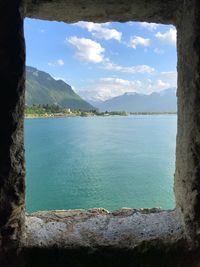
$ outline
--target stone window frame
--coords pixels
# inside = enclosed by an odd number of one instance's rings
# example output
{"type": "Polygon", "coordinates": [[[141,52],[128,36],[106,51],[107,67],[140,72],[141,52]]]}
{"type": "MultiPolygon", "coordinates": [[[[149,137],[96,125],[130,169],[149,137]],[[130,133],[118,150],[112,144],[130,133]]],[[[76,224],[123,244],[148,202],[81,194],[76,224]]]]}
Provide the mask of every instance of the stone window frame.
{"type": "Polygon", "coordinates": [[[0,18],[0,30],[2,34],[0,41],[0,54],[1,62],[0,69],[1,85],[7,89],[0,91],[2,102],[0,106],[1,121],[0,138],[0,243],[0,260],[1,266],[14,266],[21,257],[31,265],[36,254],[46,258],[51,258],[51,251],[64,251],[64,258],[76,263],[77,252],[82,262],[87,262],[87,266],[94,266],[89,263],[88,259],[94,260],[92,255],[96,255],[102,263],[108,258],[112,264],[105,266],[122,266],[117,264],[122,260],[131,266],[129,261],[134,260],[140,266],[165,266],[198,266],[200,258],[199,253],[200,218],[200,133],[200,69],[200,2],[196,0],[167,0],[163,1],[155,0],[53,0],[16,0],[14,1],[1,1],[0,8],[3,12],[0,18]],[[143,21],[175,25],[177,29],[178,71],[178,87],[177,91],[178,105],[178,125],[176,149],[176,166],[174,186],[176,201],[176,210],[163,211],[158,209],[123,209],[110,213],[102,209],[55,211],[47,211],[25,214],[25,169],[23,132],[24,110],[25,75],[25,44],[23,32],[23,21],[24,17],[61,21],[70,23],[82,20],[96,22],[117,21],[121,22],[130,21],[143,21]],[[147,265],[147,259],[151,260],[151,265],[147,265]],[[172,265],[164,265],[164,260],[172,265]],[[158,261],[157,254],[162,256],[158,261]],[[83,256],[80,251],[86,252],[83,256]]]}

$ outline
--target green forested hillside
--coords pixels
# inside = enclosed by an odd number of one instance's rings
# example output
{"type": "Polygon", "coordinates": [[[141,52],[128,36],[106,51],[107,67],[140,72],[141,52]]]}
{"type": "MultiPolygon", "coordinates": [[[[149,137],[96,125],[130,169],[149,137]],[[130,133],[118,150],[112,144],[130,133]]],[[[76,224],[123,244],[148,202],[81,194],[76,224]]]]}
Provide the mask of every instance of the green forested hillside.
{"type": "Polygon", "coordinates": [[[94,107],[88,103],[84,100],[72,90],[71,86],[67,84],[61,80],[56,80],[46,72],[40,71],[35,68],[27,66],[26,69],[26,105],[30,106],[35,105],[58,105],[64,108],[64,107],[72,109],[89,110],[94,110],[94,107]]]}

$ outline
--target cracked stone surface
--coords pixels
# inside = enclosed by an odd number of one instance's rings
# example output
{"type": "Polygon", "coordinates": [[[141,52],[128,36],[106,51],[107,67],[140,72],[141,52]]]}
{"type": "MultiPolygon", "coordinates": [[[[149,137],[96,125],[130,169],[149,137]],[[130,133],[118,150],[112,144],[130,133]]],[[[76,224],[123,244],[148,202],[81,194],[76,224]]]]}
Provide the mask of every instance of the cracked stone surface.
{"type": "Polygon", "coordinates": [[[144,242],[142,241],[151,242],[149,241],[154,240],[170,243],[175,243],[181,239],[184,239],[183,230],[175,211],[161,211],[157,209],[151,210],[144,210],[124,209],[111,213],[110,213],[104,209],[93,209],[89,210],[47,211],[33,213],[26,217],[26,229],[24,239],[24,247],[51,247],[55,246],[64,248],[73,247],[109,247],[134,248],[144,242]]]}

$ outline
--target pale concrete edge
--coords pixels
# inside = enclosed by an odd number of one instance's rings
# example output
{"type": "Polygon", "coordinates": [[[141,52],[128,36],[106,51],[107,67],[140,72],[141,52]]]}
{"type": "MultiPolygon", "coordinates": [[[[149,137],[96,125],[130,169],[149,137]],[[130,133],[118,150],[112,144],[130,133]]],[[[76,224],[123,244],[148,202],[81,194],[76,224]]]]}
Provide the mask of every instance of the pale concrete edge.
{"type": "Polygon", "coordinates": [[[151,246],[155,246],[156,243],[166,245],[172,244],[170,245],[186,244],[187,242],[183,226],[176,211],[163,211],[159,209],[142,209],[138,210],[134,209],[123,209],[110,213],[104,209],[93,209],[83,210],[75,210],[45,211],[26,214],[25,229],[21,244],[22,248],[48,248],[55,247],[65,249],[86,247],[85,248],[125,248],[134,249],[147,243],[151,246]]]}

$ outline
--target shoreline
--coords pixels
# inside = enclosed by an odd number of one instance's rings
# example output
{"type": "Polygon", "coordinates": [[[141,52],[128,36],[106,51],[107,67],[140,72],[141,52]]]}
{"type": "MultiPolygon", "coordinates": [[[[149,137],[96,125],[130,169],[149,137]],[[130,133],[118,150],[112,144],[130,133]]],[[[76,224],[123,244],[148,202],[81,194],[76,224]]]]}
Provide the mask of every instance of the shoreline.
{"type": "Polygon", "coordinates": [[[143,116],[152,115],[177,115],[177,112],[142,112],[131,112],[126,115],[112,114],[104,114],[102,115],[90,114],[83,116],[82,116],[78,114],[64,114],[54,115],[56,114],[42,115],[43,114],[39,115],[35,114],[32,115],[28,114],[23,117],[26,119],[36,119],[40,118],[42,119],[47,118],[45,119],[52,118],[59,118],[76,117],[105,117],[116,116],[125,117],[133,115],[133,116],[137,115],[138,116],[145,115],[143,116]]]}
{"type": "Polygon", "coordinates": [[[27,119],[43,118],[60,118],[73,117],[77,117],[77,115],[57,115],[59,116],[55,115],[47,115],[49,116],[45,115],[36,115],[34,114],[33,116],[29,114],[30,115],[25,115],[24,118],[27,119]]]}

